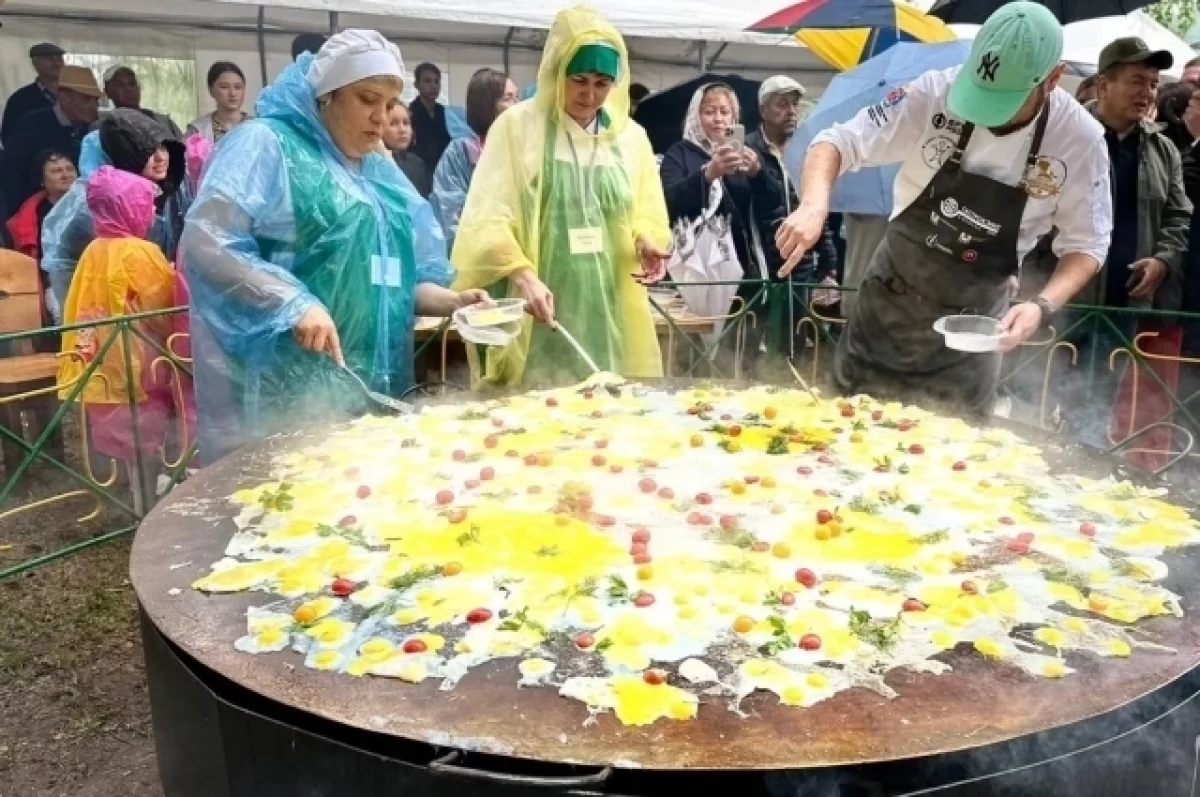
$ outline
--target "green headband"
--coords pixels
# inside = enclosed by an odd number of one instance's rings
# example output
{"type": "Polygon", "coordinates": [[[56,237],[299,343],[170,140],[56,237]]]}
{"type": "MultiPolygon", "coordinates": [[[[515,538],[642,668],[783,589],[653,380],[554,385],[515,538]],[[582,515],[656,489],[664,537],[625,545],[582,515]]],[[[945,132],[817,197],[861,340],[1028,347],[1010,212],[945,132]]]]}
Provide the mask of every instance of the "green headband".
{"type": "Polygon", "coordinates": [[[620,76],[621,60],[620,53],[609,44],[583,44],[575,53],[567,65],[566,73],[567,77],[584,74],[598,74],[617,80],[620,76]]]}

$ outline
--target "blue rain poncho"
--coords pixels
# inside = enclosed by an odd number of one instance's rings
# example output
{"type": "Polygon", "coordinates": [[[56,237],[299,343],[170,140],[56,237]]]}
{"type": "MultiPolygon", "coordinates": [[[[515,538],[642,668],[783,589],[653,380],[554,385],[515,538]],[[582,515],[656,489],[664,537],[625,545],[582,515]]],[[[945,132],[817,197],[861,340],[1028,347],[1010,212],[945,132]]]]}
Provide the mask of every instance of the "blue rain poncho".
{"type": "Polygon", "coordinates": [[[319,117],[316,93],[305,78],[313,57],[305,54],[259,96],[255,118],[234,128],[215,150],[185,228],[180,254],[190,289],[200,443],[206,461],[212,461],[249,441],[278,430],[360,414],[370,409],[360,388],[324,354],[303,350],[290,332],[311,305],[323,305],[335,323],[345,361],[373,389],[396,396],[413,384],[414,295],[418,282],[448,286],[454,278],[443,237],[430,209],[391,159],[373,153],[354,165],[340,153],[319,117]]]}
{"type": "Polygon", "coordinates": [[[448,251],[452,251],[473,176],[483,148],[483,141],[473,134],[471,138],[453,140],[440,160],[433,177],[433,189],[429,199],[437,219],[447,239],[448,251]]]}
{"type": "MultiPolygon", "coordinates": [[[[48,274],[53,292],[60,308],[64,305],[77,264],[87,246],[95,238],[91,214],[86,203],[86,186],[91,176],[101,167],[113,164],[99,143],[99,131],[92,131],[82,141],[79,167],[80,177],[46,217],[43,224],[41,268],[48,274]]],[[[157,211],[154,222],[146,239],[159,247],[168,261],[174,261],[185,215],[192,201],[192,190],[184,180],[177,180],[180,186],[157,211]]],[[[181,174],[185,164],[172,162],[171,171],[181,174]]]]}

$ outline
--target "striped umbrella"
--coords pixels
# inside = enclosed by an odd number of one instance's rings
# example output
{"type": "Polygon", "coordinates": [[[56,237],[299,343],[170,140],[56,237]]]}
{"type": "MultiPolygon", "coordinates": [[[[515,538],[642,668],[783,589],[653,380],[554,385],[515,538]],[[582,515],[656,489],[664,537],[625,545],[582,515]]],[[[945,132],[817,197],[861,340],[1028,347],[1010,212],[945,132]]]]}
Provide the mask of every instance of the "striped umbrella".
{"type": "Polygon", "coordinates": [[[892,25],[845,29],[806,29],[795,32],[796,38],[809,48],[813,53],[838,71],[845,71],[871,59],[899,42],[932,43],[954,41],[958,36],[941,20],[923,13],[919,9],[902,2],[895,4],[895,19],[892,25]]]}

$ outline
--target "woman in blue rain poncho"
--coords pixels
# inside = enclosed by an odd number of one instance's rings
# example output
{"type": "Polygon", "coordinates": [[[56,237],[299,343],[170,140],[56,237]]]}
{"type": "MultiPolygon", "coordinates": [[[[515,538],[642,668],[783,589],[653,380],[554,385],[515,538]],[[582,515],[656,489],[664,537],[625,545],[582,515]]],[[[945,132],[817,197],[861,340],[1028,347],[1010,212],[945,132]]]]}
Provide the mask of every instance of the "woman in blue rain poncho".
{"type": "Polygon", "coordinates": [[[97,130],[88,134],[82,143],[79,167],[80,178],[48,214],[43,225],[41,268],[47,272],[58,308],[64,305],[78,261],[95,236],[92,216],[86,201],[87,186],[93,174],[103,166],[113,166],[119,170],[142,176],[158,185],[160,192],[155,204],[155,218],[145,239],[157,245],[168,262],[175,260],[176,249],[193,192],[185,179],[185,147],[154,119],[138,110],[117,109],[105,117],[97,130]]]}
{"type": "Polygon", "coordinates": [[[484,287],[525,299],[538,325],[525,321],[518,336],[508,347],[488,349],[484,362],[469,348],[476,384],[494,385],[561,383],[588,376],[587,366],[550,324],[557,321],[579,341],[601,368],[630,377],[654,377],[662,374],[661,354],[645,289],[639,282],[659,279],[664,273],[670,235],[665,202],[654,156],[644,130],[628,118],[630,68],[625,43],[613,27],[590,8],[576,7],[559,13],[549,33],[540,64],[536,97],[504,112],[494,123],[473,178],[453,256],[462,288],[484,287]]]}
{"type": "Polygon", "coordinates": [[[202,452],[210,462],[245,443],[274,430],[367,412],[371,407],[361,389],[339,366],[353,370],[374,390],[397,396],[413,384],[413,315],[446,315],[486,297],[482,291],[453,292],[444,288],[454,279],[442,236],[428,204],[416,194],[392,160],[379,153],[384,124],[402,89],[404,66],[398,49],[375,31],[347,30],[331,38],[316,56],[303,55],[259,96],[255,117],[234,129],[214,152],[185,228],[181,252],[191,296],[197,401],[202,452]]]}
{"type": "Polygon", "coordinates": [[[517,86],[502,72],[484,67],[474,74],[468,86],[466,100],[466,117],[472,131],[472,136],[453,140],[437,165],[433,180],[433,191],[430,197],[430,203],[452,249],[475,169],[481,155],[490,129],[499,115],[517,103],[517,86]]]}

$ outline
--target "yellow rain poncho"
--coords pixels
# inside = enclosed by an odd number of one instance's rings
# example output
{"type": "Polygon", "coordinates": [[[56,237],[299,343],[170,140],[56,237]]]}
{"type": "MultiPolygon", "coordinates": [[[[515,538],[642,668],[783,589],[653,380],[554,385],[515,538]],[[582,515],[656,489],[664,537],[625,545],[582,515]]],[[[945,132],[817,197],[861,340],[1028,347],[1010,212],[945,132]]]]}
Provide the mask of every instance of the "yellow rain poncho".
{"type": "MultiPolygon", "coordinates": [[[[503,113],[490,131],[471,186],[452,257],[458,271],[457,289],[486,287],[499,296],[517,295],[505,278],[524,267],[532,269],[553,294],[557,319],[575,336],[600,367],[630,377],[660,377],[663,363],[645,289],[630,276],[641,271],[634,243],[640,235],[662,249],[670,240],[668,217],[654,155],[644,130],[629,119],[629,60],[621,35],[594,11],[579,6],[559,13],[551,29],[542,56],[535,97],[503,113]],[[582,45],[606,44],[620,53],[620,74],[602,110],[598,134],[585,130],[563,111],[567,65],[582,45]]],[[[472,346],[469,352],[475,386],[564,383],[587,376],[588,369],[560,335],[526,316],[520,335],[508,347],[487,349],[484,363],[472,346]]]]}

